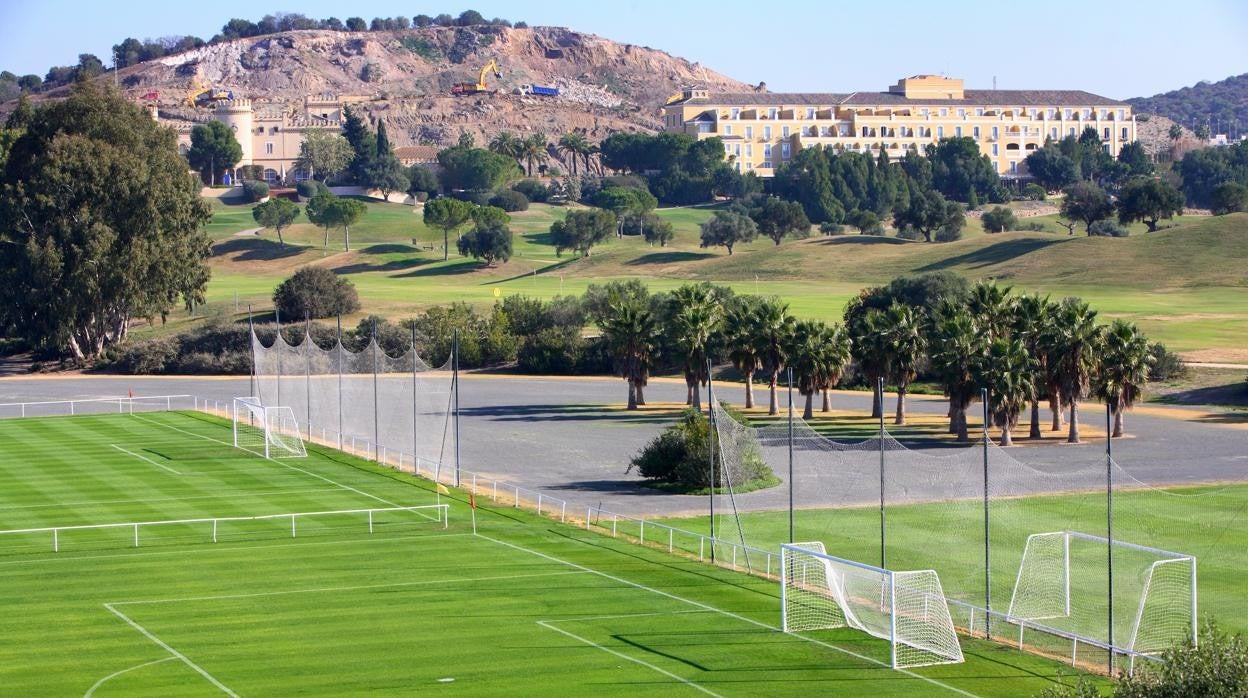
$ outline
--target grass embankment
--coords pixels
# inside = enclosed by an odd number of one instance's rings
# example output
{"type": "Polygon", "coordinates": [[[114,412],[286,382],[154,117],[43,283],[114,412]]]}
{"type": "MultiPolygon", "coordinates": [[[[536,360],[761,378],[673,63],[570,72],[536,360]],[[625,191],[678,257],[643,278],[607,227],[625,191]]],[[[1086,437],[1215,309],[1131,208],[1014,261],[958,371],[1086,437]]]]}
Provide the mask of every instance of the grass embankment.
{"type": "MultiPolygon", "coordinates": [[[[61,553],[51,553],[51,533],[0,537],[0,614],[11,619],[0,654],[6,693],[23,696],[220,694],[259,695],[395,695],[446,689],[476,695],[692,693],[695,689],[718,695],[794,695],[818,685],[825,692],[899,696],[948,695],[951,687],[976,695],[1031,696],[1072,672],[1061,664],[981,641],[963,640],[964,663],[899,673],[887,668],[888,644],[849,629],[809,633],[816,641],[779,632],[778,585],[542,518],[477,497],[475,536],[465,494],[457,491],[440,499],[450,505],[449,527],[421,515],[378,514],[371,534],[364,515],[300,518],[293,539],[290,518],[222,524],[213,545],[208,523],[142,528],[137,549],[132,528],[60,532],[61,553]]],[[[439,499],[431,484],[314,446],[306,459],[273,462],[231,449],[229,424],[201,415],[167,413],[0,421],[0,529],[46,526],[433,504],[439,499]]]]}

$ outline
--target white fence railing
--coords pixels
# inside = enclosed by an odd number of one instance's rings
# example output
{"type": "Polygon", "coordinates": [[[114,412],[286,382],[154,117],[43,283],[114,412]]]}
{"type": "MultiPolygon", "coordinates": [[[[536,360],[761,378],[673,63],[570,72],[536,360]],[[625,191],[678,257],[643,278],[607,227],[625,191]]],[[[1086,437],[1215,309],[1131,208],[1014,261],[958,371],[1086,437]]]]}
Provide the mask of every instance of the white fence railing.
{"type": "Polygon", "coordinates": [[[26,417],[69,416],[118,413],[125,414],[147,411],[164,411],[190,409],[196,409],[200,401],[195,395],[164,395],[137,397],[128,396],[54,401],[41,401],[0,403],[0,419],[26,417]]]}
{"type": "Polygon", "coordinates": [[[392,507],[306,512],[297,512],[250,516],[210,517],[187,519],[98,524],[71,525],[20,529],[0,530],[0,536],[30,535],[52,533],[52,552],[60,552],[61,532],[116,529],[133,529],[133,547],[140,547],[140,530],[144,528],[211,524],[211,542],[217,543],[219,525],[225,523],[251,522],[271,520],[289,520],[291,537],[297,537],[299,520],[318,517],[360,515],[365,515],[369,534],[374,532],[376,514],[392,512],[408,512],[424,514],[424,519],[429,522],[440,523],[447,529],[449,504],[435,504],[406,507],[392,507]],[[425,511],[434,511],[436,515],[430,516],[425,511]]]}

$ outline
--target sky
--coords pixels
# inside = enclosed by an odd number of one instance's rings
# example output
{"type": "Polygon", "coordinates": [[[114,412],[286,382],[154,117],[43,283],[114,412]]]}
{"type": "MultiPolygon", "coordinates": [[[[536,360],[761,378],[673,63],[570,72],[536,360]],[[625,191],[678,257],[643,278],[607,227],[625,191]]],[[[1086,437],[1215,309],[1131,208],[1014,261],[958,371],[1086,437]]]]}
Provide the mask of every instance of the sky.
{"type": "Polygon", "coordinates": [[[607,3],[582,0],[474,0],[463,6],[377,0],[357,0],[347,3],[318,0],[226,1],[179,3],[151,0],[104,2],[81,0],[3,0],[0,4],[0,70],[43,76],[51,65],[75,65],[79,53],[92,53],[111,63],[111,47],[130,35],[138,39],[190,34],[209,40],[233,16],[255,21],[267,13],[298,12],[315,18],[453,14],[467,9],[532,25],[557,25],[666,51],[747,83],[765,81],[771,91],[844,92],[859,90],[883,91],[900,77],[935,72],[965,79],[968,88],[1026,89],[1081,89],[1117,99],[1144,96],[1248,72],[1248,3],[1243,0],[1048,0],[1041,2],[986,0],[830,2],[826,0],[683,2],[667,0],[616,0],[607,3]]]}

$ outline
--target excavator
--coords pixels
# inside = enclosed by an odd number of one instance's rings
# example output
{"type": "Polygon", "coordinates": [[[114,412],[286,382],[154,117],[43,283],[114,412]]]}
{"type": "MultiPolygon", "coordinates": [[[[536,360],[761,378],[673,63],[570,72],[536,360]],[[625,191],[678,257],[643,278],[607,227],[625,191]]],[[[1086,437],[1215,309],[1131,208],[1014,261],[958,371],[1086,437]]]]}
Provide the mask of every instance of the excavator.
{"type": "Polygon", "coordinates": [[[495,59],[490,59],[492,60],[481,69],[477,83],[456,83],[452,88],[452,94],[459,96],[489,93],[495,92],[497,90],[490,90],[485,81],[488,73],[492,72],[495,78],[501,78],[501,74],[495,59]]]}
{"type": "Polygon", "coordinates": [[[192,107],[202,104],[233,99],[233,93],[225,88],[210,86],[197,79],[193,83],[191,88],[186,97],[187,104],[192,107]]]}

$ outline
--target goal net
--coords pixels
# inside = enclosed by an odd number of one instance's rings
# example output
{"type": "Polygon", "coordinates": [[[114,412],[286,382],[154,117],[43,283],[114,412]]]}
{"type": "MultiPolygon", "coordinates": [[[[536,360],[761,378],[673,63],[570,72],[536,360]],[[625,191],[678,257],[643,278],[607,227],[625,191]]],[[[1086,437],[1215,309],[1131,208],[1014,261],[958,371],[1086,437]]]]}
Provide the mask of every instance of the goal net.
{"type": "Polygon", "coordinates": [[[963,657],[939,578],[933,570],[892,571],[828,555],[821,541],[782,545],[783,562],[781,570],[782,620],[784,632],[792,632],[849,627],[888,641],[891,647],[890,663],[893,668],[900,668],[963,662],[963,657]]]}
{"type": "Polygon", "coordinates": [[[1109,644],[1108,565],[1109,548],[1113,548],[1113,644],[1130,652],[1154,656],[1174,645],[1195,637],[1197,605],[1196,560],[1192,556],[1115,540],[1110,544],[1106,537],[1070,531],[1058,531],[1029,535],[1018,570],[1007,618],[1012,621],[1039,621],[1057,629],[1090,637],[1109,644]]]}
{"type": "Polygon", "coordinates": [[[232,414],[234,446],[267,458],[306,457],[306,451],[293,410],[288,406],[265,407],[258,398],[251,397],[234,398],[232,414]]]}

